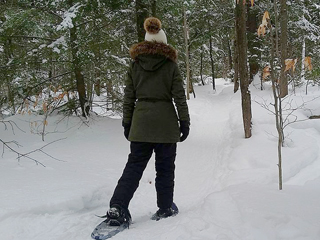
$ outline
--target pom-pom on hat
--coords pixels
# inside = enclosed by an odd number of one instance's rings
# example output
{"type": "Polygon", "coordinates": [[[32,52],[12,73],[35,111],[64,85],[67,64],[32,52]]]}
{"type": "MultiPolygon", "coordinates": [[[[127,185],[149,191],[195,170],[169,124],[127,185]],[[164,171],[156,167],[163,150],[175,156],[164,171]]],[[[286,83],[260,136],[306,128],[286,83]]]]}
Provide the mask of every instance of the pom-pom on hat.
{"type": "Polygon", "coordinates": [[[167,44],[167,39],[165,33],[161,28],[161,22],[158,18],[152,17],[148,17],[144,22],[144,29],[146,30],[145,39],[147,41],[152,41],[161,42],[167,44]]]}

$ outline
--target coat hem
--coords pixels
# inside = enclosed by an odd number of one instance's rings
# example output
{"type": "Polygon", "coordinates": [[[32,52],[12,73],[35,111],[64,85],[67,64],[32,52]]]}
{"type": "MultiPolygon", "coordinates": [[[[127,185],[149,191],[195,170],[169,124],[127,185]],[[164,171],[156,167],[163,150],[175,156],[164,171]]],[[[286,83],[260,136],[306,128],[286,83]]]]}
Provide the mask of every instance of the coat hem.
{"type": "Polygon", "coordinates": [[[141,142],[156,143],[176,143],[180,142],[180,139],[176,140],[178,139],[144,139],[130,138],[130,136],[128,140],[131,142],[141,142]]]}

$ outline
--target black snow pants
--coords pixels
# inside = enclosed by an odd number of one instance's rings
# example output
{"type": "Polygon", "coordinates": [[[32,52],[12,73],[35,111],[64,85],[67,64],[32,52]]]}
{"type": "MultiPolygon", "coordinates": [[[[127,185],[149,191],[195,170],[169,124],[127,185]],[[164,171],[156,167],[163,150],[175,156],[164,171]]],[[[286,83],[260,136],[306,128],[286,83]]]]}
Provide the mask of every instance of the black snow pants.
{"type": "Polygon", "coordinates": [[[157,193],[157,204],[160,209],[170,208],[173,202],[174,180],[175,161],[177,144],[175,143],[155,143],[135,142],[131,142],[130,146],[131,152],[129,155],[128,160],[122,175],[118,182],[113,195],[110,201],[110,206],[117,204],[126,209],[128,209],[129,203],[139,185],[139,182],[150,158],[151,158],[153,151],[155,152],[155,160],[156,176],[155,185],[157,193]]]}

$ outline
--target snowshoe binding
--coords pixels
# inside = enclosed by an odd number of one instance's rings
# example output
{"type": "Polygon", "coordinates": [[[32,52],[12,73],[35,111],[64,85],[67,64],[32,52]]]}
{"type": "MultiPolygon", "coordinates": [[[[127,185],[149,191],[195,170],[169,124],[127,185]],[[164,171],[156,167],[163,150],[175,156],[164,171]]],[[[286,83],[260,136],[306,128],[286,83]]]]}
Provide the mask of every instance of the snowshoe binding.
{"type": "Polygon", "coordinates": [[[178,208],[175,203],[172,203],[172,206],[170,208],[164,209],[160,209],[150,218],[153,220],[159,221],[161,219],[174,216],[178,214],[179,212],[178,208]]]}
{"type": "Polygon", "coordinates": [[[106,215],[107,219],[108,221],[109,219],[109,225],[112,226],[119,226],[123,224],[127,224],[129,227],[129,225],[131,222],[131,216],[129,210],[124,209],[117,205],[113,205],[108,211],[106,215]]]}

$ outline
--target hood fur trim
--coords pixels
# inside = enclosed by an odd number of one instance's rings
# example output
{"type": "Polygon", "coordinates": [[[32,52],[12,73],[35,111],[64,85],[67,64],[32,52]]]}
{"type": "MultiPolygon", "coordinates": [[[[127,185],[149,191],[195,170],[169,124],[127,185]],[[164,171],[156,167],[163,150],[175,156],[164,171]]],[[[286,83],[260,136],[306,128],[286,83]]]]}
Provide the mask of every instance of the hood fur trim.
{"type": "Polygon", "coordinates": [[[129,52],[132,59],[136,60],[137,57],[142,54],[158,55],[162,55],[174,62],[177,62],[177,56],[178,58],[177,52],[172,46],[159,42],[154,42],[145,41],[133,45],[130,49],[129,52]]]}

